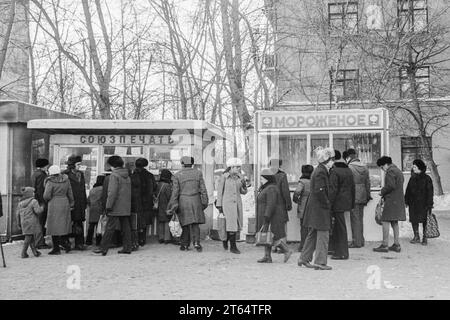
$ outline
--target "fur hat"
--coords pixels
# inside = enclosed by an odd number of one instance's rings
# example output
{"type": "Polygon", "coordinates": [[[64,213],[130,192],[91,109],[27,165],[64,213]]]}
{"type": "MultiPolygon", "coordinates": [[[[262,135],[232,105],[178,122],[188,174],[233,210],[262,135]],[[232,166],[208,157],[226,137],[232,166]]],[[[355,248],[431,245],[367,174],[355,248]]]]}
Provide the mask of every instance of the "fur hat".
{"type": "Polygon", "coordinates": [[[112,156],[108,158],[107,162],[111,167],[116,168],[122,168],[124,166],[124,162],[123,159],[119,156],[112,156]]]}
{"type": "Polygon", "coordinates": [[[230,158],[226,163],[227,167],[241,167],[242,165],[242,160],[238,158],[230,158]]]}
{"type": "Polygon", "coordinates": [[[147,159],[143,158],[140,158],[135,161],[135,166],[138,168],[144,168],[148,166],[149,165],[149,161],[147,159]]]}
{"type": "Polygon", "coordinates": [[[32,187],[23,187],[21,190],[23,200],[24,199],[26,199],[34,197],[34,195],[35,189],[32,187]]]}
{"type": "Polygon", "coordinates": [[[335,156],[335,152],[334,151],[332,148],[322,148],[320,147],[316,149],[316,151],[317,159],[319,163],[325,163],[335,156]]]}
{"type": "Polygon", "coordinates": [[[36,168],[43,168],[48,165],[49,165],[49,160],[42,158],[38,159],[37,159],[35,163],[36,168]]]}
{"type": "Polygon", "coordinates": [[[69,157],[66,163],[66,164],[70,166],[71,165],[75,165],[77,163],[81,163],[82,161],[82,157],[80,156],[73,155],[69,157]]]}
{"type": "Polygon", "coordinates": [[[273,171],[269,168],[265,168],[264,170],[263,168],[260,175],[264,177],[270,176],[274,176],[274,175],[273,171]]]}
{"type": "Polygon", "coordinates": [[[53,175],[60,174],[61,172],[61,170],[59,166],[57,165],[53,165],[48,169],[49,175],[53,175]]]}
{"type": "Polygon", "coordinates": [[[194,165],[195,162],[193,157],[183,156],[181,159],[181,163],[184,165],[194,165]]]}

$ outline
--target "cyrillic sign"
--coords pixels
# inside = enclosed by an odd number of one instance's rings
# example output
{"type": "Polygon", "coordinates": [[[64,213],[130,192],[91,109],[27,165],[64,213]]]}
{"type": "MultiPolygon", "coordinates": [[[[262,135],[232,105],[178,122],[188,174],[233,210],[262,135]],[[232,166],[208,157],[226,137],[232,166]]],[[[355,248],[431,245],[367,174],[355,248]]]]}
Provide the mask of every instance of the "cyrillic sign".
{"type": "Polygon", "coordinates": [[[164,145],[187,144],[191,144],[191,137],[189,136],[152,135],[96,135],[56,135],[51,137],[51,143],[56,144],[60,144],[97,145],[126,145],[130,146],[137,145],[164,145]]]}

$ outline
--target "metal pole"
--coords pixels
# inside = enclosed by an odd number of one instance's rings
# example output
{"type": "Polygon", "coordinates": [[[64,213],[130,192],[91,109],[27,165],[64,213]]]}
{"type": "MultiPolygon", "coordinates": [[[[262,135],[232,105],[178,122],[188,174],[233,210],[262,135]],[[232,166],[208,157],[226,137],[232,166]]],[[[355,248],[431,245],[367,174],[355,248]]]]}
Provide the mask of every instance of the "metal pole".
{"type": "Polygon", "coordinates": [[[0,240],[0,245],[2,257],[3,265],[4,268],[6,268],[6,264],[4,254],[2,243],[1,238],[0,240]]]}

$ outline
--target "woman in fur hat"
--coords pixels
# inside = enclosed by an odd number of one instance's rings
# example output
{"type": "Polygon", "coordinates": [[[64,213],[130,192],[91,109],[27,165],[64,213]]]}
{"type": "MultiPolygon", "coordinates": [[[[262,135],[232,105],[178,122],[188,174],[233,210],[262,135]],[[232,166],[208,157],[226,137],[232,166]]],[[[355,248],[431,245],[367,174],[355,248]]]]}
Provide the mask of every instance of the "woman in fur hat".
{"type": "Polygon", "coordinates": [[[270,230],[273,234],[273,244],[265,247],[265,256],[257,262],[260,263],[272,263],[271,251],[273,246],[278,246],[283,250],[285,263],[287,262],[292,254],[292,252],[285,241],[286,235],[286,224],[288,220],[287,212],[283,210],[284,206],[284,201],[277,186],[277,181],[274,172],[270,169],[264,169],[261,173],[261,186],[259,190],[256,203],[257,207],[257,216],[258,230],[262,229],[266,231],[270,228],[270,230]]]}
{"type": "Polygon", "coordinates": [[[228,250],[228,241],[230,241],[230,252],[237,254],[241,254],[236,245],[236,240],[237,232],[242,231],[243,221],[243,208],[241,196],[247,194],[247,186],[245,178],[241,174],[242,161],[237,158],[232,158],[227,161],[227,169],[222,176],[218,185],[217,203],[216,205],[220,213],[225,215],[226,222],[227,240],[223,241],[223,246],[225,250],[228,250]]]}
{"type": "Polygon", "coordinates": [[[39,232],[40,228],[39,220],[39,216],[44,210],[43,206],[40,206],[38,202],[35,198],[35,189],[31,187],[23,187],[22,190],[22,196],[21,200],[18,205],[17,213],[17,217],[18,225],[22,231],[22,233],[25,237],[22,251],[21,256],[23,258],[28,258],[29,256],[27,252],[30,246],[34,256],[38,257],[42,254],[36,249],[34,235],[39,232]]]}

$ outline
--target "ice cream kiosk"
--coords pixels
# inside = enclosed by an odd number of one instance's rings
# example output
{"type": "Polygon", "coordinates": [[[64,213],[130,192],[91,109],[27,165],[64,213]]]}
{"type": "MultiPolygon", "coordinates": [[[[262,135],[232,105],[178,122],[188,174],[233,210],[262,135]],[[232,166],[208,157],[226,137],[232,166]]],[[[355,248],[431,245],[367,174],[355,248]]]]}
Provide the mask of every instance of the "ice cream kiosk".
{"type": "MultiPolygon", "coordinates": [[[[369,241],[376,241],[381,239],[381,230],[374,220],[375,207],[379,199],[378,195],[382,182],[382,173],[375,163],[380,157],[389,153],[389,118],[387,109],[345,109],[341,110],[313,111],[257,111],[255,118],[255,163],[256,187],[260,187],[259,174],[264,167],[268,167],[270,159],[274,158],[283,160],[282,170],[287,174],[291,192],[291,199],[301,174],[301,166],[307,164],[318,165],[314,150],[320,147],[330,147],[342,152],[350,148],[355,149],[360,160],[368,166],[370,175],[373,201],[371,201],[365,209],[364,228],[365,239],[369,241]]],[[[288,241],[300,241],[300,222],[297,216],[297,206],[293,202],[293,208],[289,215],[287,230],[288,241]]],[[[347,231],[351,240],[351,230],[348,215],[347,218],[347,231]]]]}
{"type": "Polygon", "coordinates": [[[51,162],[59,165],[65,170],[67,158],[71,155],[78,155],[83,158],[81,170],[85,173],[86,187],[88,191],[95,183],[96,177],[109,169],[107,162],[108,158],[113,155],[121,156],[124,160],[125,166],[131,170],[134,168],[134,162],[139,158],[145,158],[149,160],[149,169],[158,179],[159,169],[170,169],[173,173],[181,169],[181,157],[186,156],[192,156],[195,160],[195,167],[202,171],[210,200],[210,206],[205,211],[207,222],[201,231],[204,237],[212,226],[212,211],[214,183],[215,149],[215,141],[222,138],[224,134],[220,128],[205,121],[189,120],[164,120],[158,121],[136,120],[36,120],[28,122],[28,128],[50,134],[50,148],[51,162]]]}

